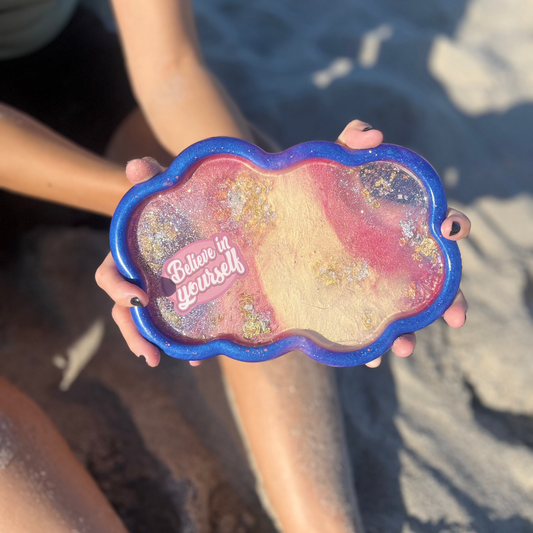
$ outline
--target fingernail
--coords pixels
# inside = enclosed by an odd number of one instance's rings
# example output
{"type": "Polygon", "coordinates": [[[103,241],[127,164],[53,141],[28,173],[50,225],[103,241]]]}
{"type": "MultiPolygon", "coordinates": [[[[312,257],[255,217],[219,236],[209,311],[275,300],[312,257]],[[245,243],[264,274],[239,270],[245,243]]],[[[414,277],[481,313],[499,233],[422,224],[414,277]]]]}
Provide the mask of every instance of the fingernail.
{"type": "Polygon", "coordinates": [[[461,231],[461,227],[459,223],[453,220],[451,230],[449,235],[452,236],[456,235],[457,234],[461,231]]]}
{"type": "Polygon", "coordinates": [[[132,297],[130,300],[131,305],[139,307],[144,307],[144,306],[138,297],[132,297]]]}
{"type": "Polygon", "coordinates": [[[374,128],[370,125],[371,124],[365,122],[358,119],[356,120],[351,122],[348,126],[354,127],[359,130],[363,132],[369,131],[370,130],[374,128]]]}

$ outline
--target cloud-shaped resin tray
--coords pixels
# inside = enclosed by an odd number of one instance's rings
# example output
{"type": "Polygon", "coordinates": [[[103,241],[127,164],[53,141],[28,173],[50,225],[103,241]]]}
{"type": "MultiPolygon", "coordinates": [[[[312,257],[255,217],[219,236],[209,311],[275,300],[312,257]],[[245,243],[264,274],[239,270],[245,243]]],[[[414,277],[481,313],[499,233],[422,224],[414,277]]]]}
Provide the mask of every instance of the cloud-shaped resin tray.
{"type": "Polygon", "coordinates": [[[459,287],[461,264],[458,247],[439,233],[448,206],[437,174],[427,162],[409,150],[393,145],[354,151],[333,143],[309,142],[277,154],[267,154],[252,144],[232,138],[213,138],[195,144],[181,153],[164,173],[131,189],[120,202],[111,225],[111,249],[121,274],[147,291],[150,302],[147,307],[130,309],[140,333],[171,356],[188,360],[199,360],[221,354],[249,362],[267,360],[296,349],[321,362],[336,366],[351,366],[365,363],[385,353],[399,335],[421,329],[440,317],[453,300],[459,287]]]}

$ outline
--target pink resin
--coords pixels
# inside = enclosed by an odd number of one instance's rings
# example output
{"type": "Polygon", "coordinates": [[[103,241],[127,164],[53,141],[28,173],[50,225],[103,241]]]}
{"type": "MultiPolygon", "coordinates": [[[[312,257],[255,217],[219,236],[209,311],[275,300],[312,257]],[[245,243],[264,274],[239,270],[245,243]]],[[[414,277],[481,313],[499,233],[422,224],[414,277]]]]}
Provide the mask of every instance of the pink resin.
{"type": "Polygon", "coordinates": [[[192,168],[179,184],[164,192],[154,194],[137,207],[128,228],[128,243],[133,260],[138,270],[143,273],[150,302],[148,309],[153,322],[164,333],[177,341],[194,343],[223,338],[251,346],[263,345],[297,332],[311,336],[323,345],[336,345],[343,349],[363,347],[375,340],[392,320],[413,315],[428,307],[436,298],[444,279],[442,253],[428,230],[428,199],[423,183],[408,170],[397,163],[375,162],[356,167],[347,167],[329,160],[311,159],[280,171],[261,170],[238,156],[213,155],[192,168]]]}

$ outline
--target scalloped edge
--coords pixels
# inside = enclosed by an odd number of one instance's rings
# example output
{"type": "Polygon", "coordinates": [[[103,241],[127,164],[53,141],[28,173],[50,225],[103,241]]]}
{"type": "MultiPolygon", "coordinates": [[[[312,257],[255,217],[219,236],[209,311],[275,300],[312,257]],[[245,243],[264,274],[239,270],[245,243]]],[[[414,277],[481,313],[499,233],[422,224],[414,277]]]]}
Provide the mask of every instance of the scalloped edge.
{"type": "Polygon", "coordinates": [[[160,332],[150,318],[147,309],[139,307],[131,307],[131,314],[137,327],[142,335],[172,357],[185,360],[201,360],[220,355],[225,355],[240,361],[257,362],[273,359],[293,350],[300,350],[313,359],[331,366],[344,367],[365,364],[384,354],[398,336],[422,329],[438,319],[452,303],[458,291],[461,275],[461,258],[457,243],[446,239],[440,233],[440,226],[446,215],[447,205],[445,194],[439,177],[429,163],[415,153],[400,146],[385,144],[373,149],[350,150],[338,144],[321,141],[303,143],[276,154],[269,154],[252,144],[235,138],[217,137],[201,141],[185,149],[163,173],[144,183],[134,186],[121,200],[112,219],[110,234],[111,251],[118,269],[127,280],[145,289],[141,276],[134,265],[127,248],[127,229],[130,217],[139,203],[152,195],[166,190],[178,184],[189,168],[205,158],[213,155],[230,154],[242,157],[258,167],[267,170],[285,169],[306,159],[317,158],[332,160],[347,166],[356,166],[375,161],[392,161],[407,167],[423,182],[427,189],[429,204],[429,230],[438,243],[444,255],[445,279],[440,294],[430,306],[416,315],[391,322],[377,339],[366,347],[351,351],[335,351],[322,347],[303,335],[292,335],[261,347],[250,347],[227,340],[214,340],[195,345],[178,343],[160,332]]]}

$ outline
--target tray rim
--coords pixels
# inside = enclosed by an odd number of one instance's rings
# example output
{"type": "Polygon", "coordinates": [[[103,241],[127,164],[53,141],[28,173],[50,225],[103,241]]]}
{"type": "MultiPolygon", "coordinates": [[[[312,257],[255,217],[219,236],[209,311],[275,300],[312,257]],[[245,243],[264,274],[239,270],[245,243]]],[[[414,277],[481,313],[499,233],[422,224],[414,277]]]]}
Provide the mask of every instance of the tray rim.
{"type": "Polygon", "coordinates": [[[216,339],[200,344],[187,344],[178,342],[162,333],[152,321],[146,308],[140,307],[130,308],[133,319],[141,335],[172,357],[187,360],[201,360],[220,355],[225,355],[238,360],[249,362],[258,362],[272,359],[294,350],[299,350],[319,362],[338,367],[353,366],[364,364],[384,354],[398,336],[422,329],[438,319],[452,303],[459,288],[462,267],[459,249],[456,242],[444,238],[440,231],[440,225],[446,216],[447,202],[443,186],[437,173],[427,161],[413,151],[397,145],[385,144],[370,149],[352,150],[335,143],[316,141],[299,144],[279,153],[267,153],[249,142],[229,137],[214,137],[193,144],[179,154],[164,172],[145,182],[132,187],[121,200],[112,219],[110,233],[111,252],[119,271],[127,280],[145,290],[144,282],[129,253],[127,245],[127,229],[130,218],[138,205],[151,195],[165,191],[179,183],[190,168],[206,158],[216,155],[234,155],[245,159],[254,165],[265,170],[282,170],[308,159],[328,159],[351,167],[377,161],[390,161],[406,167],[420,179],[427,189],[429,213],[428,220],[429,231],[442,250],[444,262],[444,282],[439,295],[429,307],[413,316],[393,320],[376,340],[364,347],[355,350],[337,351],[323,347],[304,335],[290,335],[270,344],[257,347],[246,346],[226,339],[216,339]]]}

